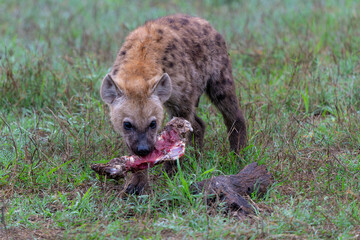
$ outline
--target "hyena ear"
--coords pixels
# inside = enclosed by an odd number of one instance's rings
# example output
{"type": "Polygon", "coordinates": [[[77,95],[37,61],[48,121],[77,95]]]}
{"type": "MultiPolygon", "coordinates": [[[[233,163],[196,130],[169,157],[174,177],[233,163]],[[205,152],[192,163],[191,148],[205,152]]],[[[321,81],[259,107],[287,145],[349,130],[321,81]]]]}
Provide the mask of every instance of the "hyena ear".
{"type": "Polygon", "coordinates": [[[159,97],[160,101],[164,103],[166,101],[170,98],[172,90],[172,87],[171,80],[168,74],[166,73],[164,73],[158,81],[154,85],[152,94],[153,94],[159,97]]]}
{"type": "Polygon", "coordinates": [[[113,103],[115,99],[120,97],[123,95],[122,91],[118,88],[109,74],[107,74],[103,80],[102,83],[100,93],[101,97],[105,103],[110,104],[112,104],[113,103]]]}

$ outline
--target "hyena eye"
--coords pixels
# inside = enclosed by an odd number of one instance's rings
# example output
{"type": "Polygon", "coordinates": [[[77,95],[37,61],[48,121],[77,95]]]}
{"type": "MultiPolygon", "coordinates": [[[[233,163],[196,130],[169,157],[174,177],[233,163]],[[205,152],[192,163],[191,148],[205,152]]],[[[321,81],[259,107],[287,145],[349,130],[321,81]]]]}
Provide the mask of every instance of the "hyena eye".
{"type": "Polygon", "coordinates": [[[127,121],[126,120],[123,124],[125,130],[131,130],[133,127],[131,123],[127,121]]]}
{"type": "Polygon", "coordinates": [[[157,125],[155,120],[151,122],[149,126],[151,129],[155,129],[157,125]]]}

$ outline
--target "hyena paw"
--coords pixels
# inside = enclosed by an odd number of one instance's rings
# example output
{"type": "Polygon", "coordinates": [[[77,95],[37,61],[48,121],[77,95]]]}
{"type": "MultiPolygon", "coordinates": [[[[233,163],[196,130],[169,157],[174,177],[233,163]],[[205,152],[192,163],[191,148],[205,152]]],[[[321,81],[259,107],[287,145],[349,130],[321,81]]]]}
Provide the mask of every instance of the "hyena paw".
{"type": "Polygon", "coordinates": [[[128,184],[124,186],[126,187],[125,193],[130,194],[140,195],[144,193],[148,186],[147,171],[142,171],[133,174],[128,184]]]}
{"type": "Polygon", "coordinates": [[[177,163],[175,162],[165,162],[163,168],[163,169],[169,177],[174,177],[172,176],[176,175],[178,169],[177,168],[177,163]]]}

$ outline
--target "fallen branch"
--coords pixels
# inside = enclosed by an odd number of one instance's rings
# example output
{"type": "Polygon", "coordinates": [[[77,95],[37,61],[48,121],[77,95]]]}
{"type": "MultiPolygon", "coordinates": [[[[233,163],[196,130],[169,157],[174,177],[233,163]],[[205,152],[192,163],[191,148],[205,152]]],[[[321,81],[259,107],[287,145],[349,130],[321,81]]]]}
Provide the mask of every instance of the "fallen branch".
{"type": "Polygon", "coordinates": [[[246,214],[253,213],[254,209],[244,197],[245,196],[251,196],[253,193],[260,197],[266,193],[268,188],[273,182],[273,176],[269,173],[264,165],[260,166],[255,162],[248,165],[237,174],[235,175],[223,175],[204,180],[193,184],[191,188],[193,194],[204,192],[207,194],[214,194],[221,201],[226,202],[227,206],[232,210],[240,211],[246,214]]]}

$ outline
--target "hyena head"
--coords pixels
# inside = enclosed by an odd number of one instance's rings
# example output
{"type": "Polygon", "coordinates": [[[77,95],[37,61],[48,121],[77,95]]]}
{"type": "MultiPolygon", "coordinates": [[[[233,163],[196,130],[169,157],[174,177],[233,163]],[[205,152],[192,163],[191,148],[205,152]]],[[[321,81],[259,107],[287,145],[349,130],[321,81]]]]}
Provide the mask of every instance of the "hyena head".
{"type": "Polygon", "coordinates": [[[154,148],[158,131],[163,119],[164,112],[163,107],[163,103],[170,98],[172,88],[170,77],[166,73],[147,81],[142,80],[122,81],[114,81],[109,73],[103,80],[100,93],[103,100],[109,106],[111,121],[115,130],[122,135],[130,151],[135,154],[141,156],[147,156],[154,148]],[[144,84],[148,86],[140,86],[144,84]]]}

